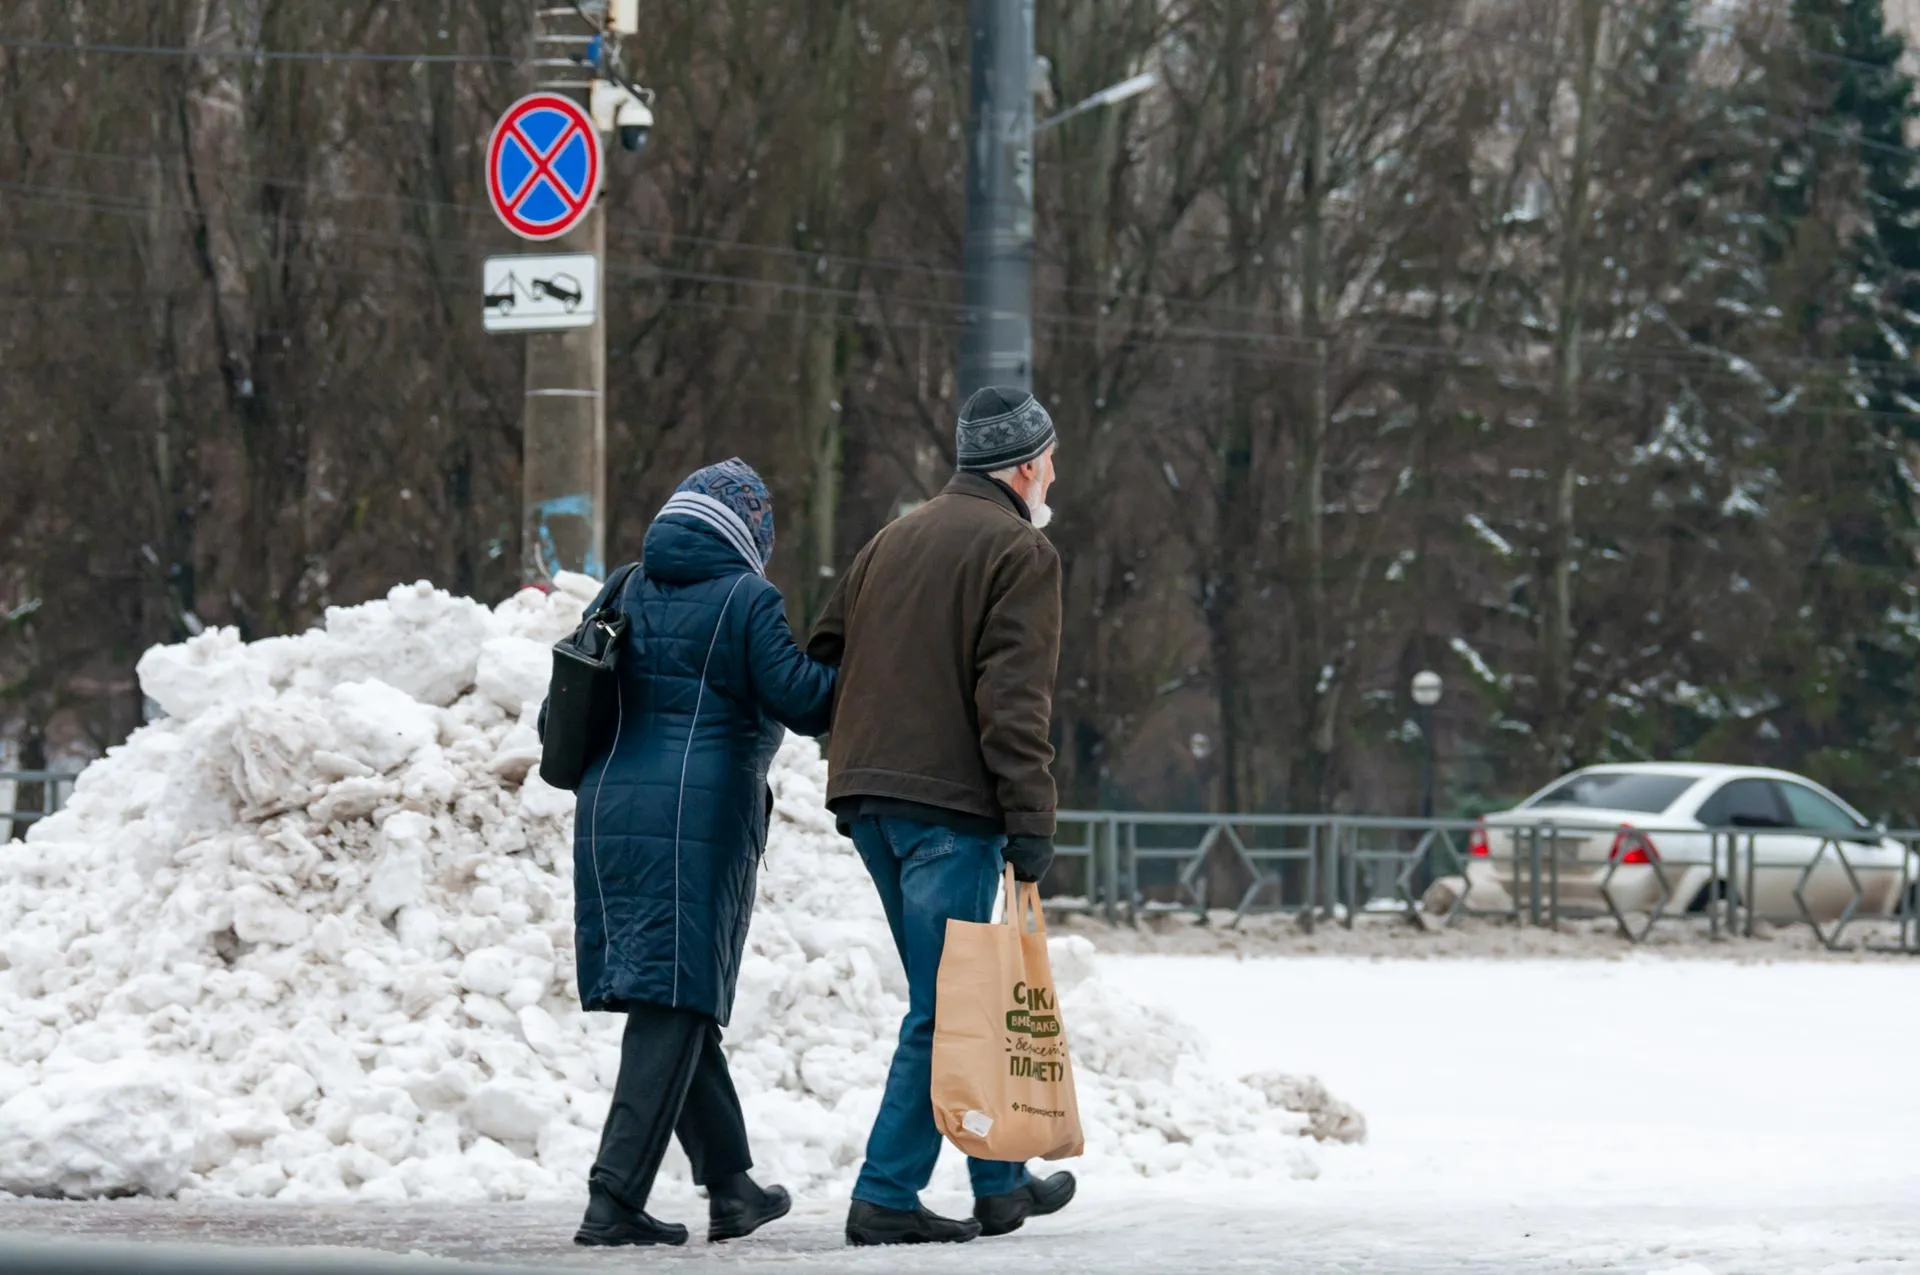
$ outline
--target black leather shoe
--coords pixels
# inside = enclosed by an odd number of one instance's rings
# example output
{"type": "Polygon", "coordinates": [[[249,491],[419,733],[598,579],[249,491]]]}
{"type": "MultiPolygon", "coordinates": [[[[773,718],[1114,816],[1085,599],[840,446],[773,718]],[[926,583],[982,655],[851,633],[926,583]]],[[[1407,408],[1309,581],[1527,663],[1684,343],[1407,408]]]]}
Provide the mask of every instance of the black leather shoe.
{"type": "Polygon", "coordinates": [[[747,1237],[767,1224],[787,1215],[791,1208],[791,1196],[782,1186],[761,1188],[742,1172],[708,1185],[710,1223],[708,1237],[710,1244],[747,1237]]]}
{"type": "Polygon", "coordinates": [[[950,1219],[938,1216],[923,1206],[911,1211],[891,1209],[857,1200],[851,1206],[846,1226],[847,1244],[854,1246],[874,1246],[920,1244],[963,1243],[973,1240],[982,1233],[979,1222],[950,1219]]]}
{"type": "Polygon", "coordinates": [[[1061,1172],[1044,1179],[1034,1179],[1015,1191],[1001,1195],[976,1199],[974,1213],[984,1236],[991,1237],[1003,1235],[1016,1231],[1030,1218],[1044,1216],[1059,1212],[1074,1198],[1077,1188],[1076,1180],[1070,1172],[1061,1172]]]}
{"type": "Polygon", "coordinates": [[[574,1238],[576,1245],[600,1247],[639,1246],[682,1246],[688,1242],[689,1232],[685,1226],[658,1221],[643,1211],[629,1208],[610,1195],[590,1187],[590,1200],[584,1219],[574,1238]]]}

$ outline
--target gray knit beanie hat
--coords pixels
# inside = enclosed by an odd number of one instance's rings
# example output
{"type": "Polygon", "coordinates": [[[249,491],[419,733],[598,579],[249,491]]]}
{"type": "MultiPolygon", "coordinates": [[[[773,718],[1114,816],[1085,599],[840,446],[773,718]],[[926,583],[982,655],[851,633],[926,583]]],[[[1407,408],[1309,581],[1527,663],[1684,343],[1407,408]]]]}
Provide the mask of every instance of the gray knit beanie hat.
{"type": "Polygon", "coordinates": [[[963,472],[990,473],[1017,466],[1042,456],[1057,440],[1052,418],[1031,394],[1021,389],[988,387],[974,393],[960,412],[956,438],[957,468],[963,472]]]}

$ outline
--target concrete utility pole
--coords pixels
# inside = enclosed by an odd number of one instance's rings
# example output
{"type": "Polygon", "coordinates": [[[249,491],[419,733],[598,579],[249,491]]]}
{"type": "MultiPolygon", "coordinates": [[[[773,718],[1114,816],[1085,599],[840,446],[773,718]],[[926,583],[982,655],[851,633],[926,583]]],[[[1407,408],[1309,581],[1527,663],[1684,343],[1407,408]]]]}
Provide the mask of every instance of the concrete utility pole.
{"type": "MultiPolygon", "coordinates": [[[[548,582],[560,569],[605,577],[606,336],[604,316],[591,327],[527,334],[523,423],[522,579],[528,583],[548,582]]],[[[592,17],[610,18],[603,0],[598,4],[540,3],[535,15],[533,71],[536,89],[564,94],[589,107],[596,75],[579,61],[596,39],[612,39],[611,31],[596,36],[582,21],[582,8],[592,17]]],[[[592,209],[575,229],[543,246],[543,251],[592,253],[601,265],[599,277],[604,282],[605,208],[597,195],[592,209]]]]}
{"type": "Polygon", "coordinates": [[[966,225],[963,262],[966,323],[960,358],[958,389],[961,401],[987,384],[1031,389],[1031,277],[1034,239],[1032,158],[1034,43],[1034,0],[970,0],[972,113],[968,138],[966,225]]]}

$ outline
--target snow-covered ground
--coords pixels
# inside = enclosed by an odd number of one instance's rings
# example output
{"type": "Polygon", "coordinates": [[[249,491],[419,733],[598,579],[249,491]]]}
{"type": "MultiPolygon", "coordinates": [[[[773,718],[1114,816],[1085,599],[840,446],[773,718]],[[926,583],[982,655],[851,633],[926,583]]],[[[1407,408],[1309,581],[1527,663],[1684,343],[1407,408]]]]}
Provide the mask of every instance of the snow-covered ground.
{"type": "Polygon", "coordinates": [[[1202,1024],[1215,1060],[1234,1070],[1277,1057],[1319,1076],[1368,1114],[1370,1139],[1363,1148],[1325,1150],[1320,1180],[1297,1192],[1321,1201],[1385,1202],[1396,1197],[1485,1205],[1741,1208],[1853,1205],[1920,1211],[1920,965],[1739,965],[1645,959],[1620,962],[1358,962],[1336,959],[1108,958],[1108,976],[1202,1024]]]}
{"type": "MultiPolygon", "coordinates": [[[[1728,1275],[1733,1272],[1910,1272],[1920,1268],[1920,1009],[1920,965],[1740,965],[1662,960],[1442,962],[1141,956],[1104,959],[1104,977],[1201,1025],[1213,1059],[1231,1072],[1285,1067],[1314,1072],[1368,1114],[1367,1145],[1319,1148],[1320,1178],[1194,1185],[1172,1178],[1092,1181],[1073,1209],[1013,1237],[941,1252],[853,1253],[838,1247],[844,1197],[807,1198],[793,1219],[740,1246],[616,1258],[568,1248],[574,1209],[558,1204],[297,1207],[253,1202],[0,1203],[0,1227],[14,1233],[353,1245],[484,1260],[563,1266],[647,1263],[689,1272],[732,1270],[1054,1272],[1060,1275],[1183,1270],[1468,1272],[1536,1270],[1728,1275]]],[[[660,1213],[697,1222],[701,1204],[682,1186],[660,1196],[660,1213]]],[[[935,1206],[963,1209],[964,1198],[940,1195],[935,1206]]]]}

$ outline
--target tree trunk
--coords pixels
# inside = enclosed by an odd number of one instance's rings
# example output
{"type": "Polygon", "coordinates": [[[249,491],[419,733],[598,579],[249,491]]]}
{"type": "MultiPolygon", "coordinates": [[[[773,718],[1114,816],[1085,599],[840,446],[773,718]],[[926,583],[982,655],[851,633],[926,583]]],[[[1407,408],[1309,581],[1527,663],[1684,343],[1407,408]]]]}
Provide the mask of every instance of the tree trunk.
{"type": "Polygon", "coordinates": [[[1543,742],[1555,774],[1572,764],[1574,607],[1577,536],[1576,515],[1580,429],[1583,323],[1587,279],[1585,249],[1596,110],[1596,69],[1603,11],[1603,0],[1578,0],[1578,62],[1575,84],[1576,135],[1560,245],[1559,305],[1553,408],[1555,426],[1551,494],[1551,589],[1546,628],[1547,671],[1544,680],[1543,742]]]}
{"type": "Polygon", "coordinates": [[[1329,408],[1329,356],[1324,313],[1326,289],[1325,210],[1328,159],[1325,116],[1329,105],[1330,0],[1306,0],[1306,31],[1309,61],[1302,112],[1305,158],[1301,244],[1300,297],[1302,330],[1310,351],[1305,416],[1300,431],[1295,519],[1299,530],[1294,615],[1300,657],[1296,671],[1300,720],[1310,726],[1290,786],[1295,810],[1318,810],[1325,804],[1336,740],[1339,680],[1322,675],[1333,664],[1326,640],[1324,490],[1329,408]]]}
{"type": "MultiPolygon", "coordinates": [[[[1214,482],[1217,510],[1212,544],[1205,549],[1202,608],[1207,630],[1219,730],[1218,809],[1235,813],[1251,812],[1260,804],[1254,723],[1245,608],[1260,526],[1255,469],[1255,416],[1262,393],[1249,362],[1234,358],[1228,362],[1226,401],[1216,443],[1214,482]]],[[[1248,154],[1254,140],[1247,125],[1257,79],[1251,38],[1264,20],[1256,5],[1233,5],[1221,43],[1224,146],[1218,163],[1233,272],[1224,294],[1234,315],[1256,313],[1262,298],[1264,227],[1248,154]]]]}
{"type": "MultiPolygon", "coordinates": [[[[810,625],[830,597],[837,568],[837,526],[841,500],[844,451],[844,412],[841,350],[843,297],[801,295],[800,437],[808,482],[800,558],[802,625],[810,625]]],[[[826,29],[813,64],[819,77],[814,175],[800,248],[817,246],[823,254],[848,251],[833,234],[847,224],[842,187],[850,106],[850,60],[855,56],[853,11],[850,0],[835,0],[825,17],[826,29]]],[[[802,260],[803,282],[821,279],[809,261],[802,260]]],[[[836,270],[843,285],[858,279],[836,270]]]]}

